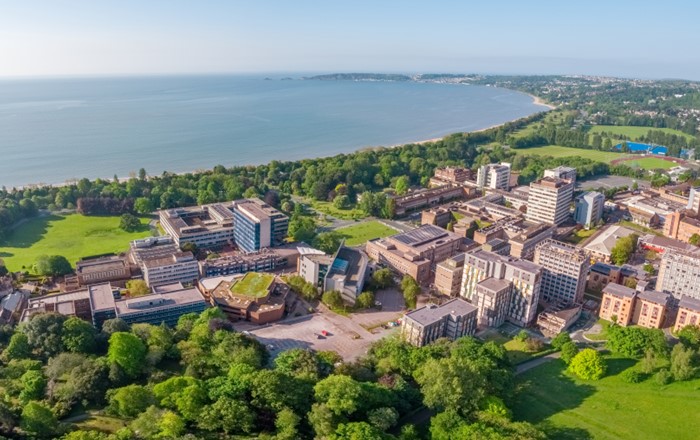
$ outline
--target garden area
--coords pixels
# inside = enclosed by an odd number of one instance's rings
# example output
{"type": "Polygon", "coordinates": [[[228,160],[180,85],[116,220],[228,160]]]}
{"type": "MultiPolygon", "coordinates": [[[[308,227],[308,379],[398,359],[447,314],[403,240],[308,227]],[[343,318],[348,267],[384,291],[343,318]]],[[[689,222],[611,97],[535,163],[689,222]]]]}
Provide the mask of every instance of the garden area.
{"type": "Polygon", "coordinates": [[[82,257],[127,251],[129,247],[129,241],[150,236],[147,218],[142,218],[140,226],[133,232],[127,232],[120,228],[120,216],[87,216],[76,214],[62,216],[54,215],[30,219],[15,229],[12,234],[0,247],[0,256],[10,271],[29,270],[41,255],[63,255],[72,265],[82,257]]]}
{"type": "Polygon", "coordinates": [[[373,239],[386,237],[398,233],[396,230],[385,225],[378,221],[368,221],[335,230],[339,233],[342,234],[345,240],[345,245],[350,246],[356,246],[361,245],[368,241],[373,239]]]}

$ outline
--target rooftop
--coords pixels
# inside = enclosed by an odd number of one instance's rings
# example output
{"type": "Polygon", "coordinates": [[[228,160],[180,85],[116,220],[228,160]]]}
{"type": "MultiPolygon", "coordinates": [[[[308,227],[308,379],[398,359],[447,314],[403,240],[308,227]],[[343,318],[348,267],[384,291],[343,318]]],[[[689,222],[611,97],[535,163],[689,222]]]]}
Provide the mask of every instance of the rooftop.
{"type": "Polygon", "coordinates": [[[76,273],[83,274],[107,271],[112,270],[122,270],[126,266],[126,262],[121,256],[114,255],[95,258],[79,260],[76,264],[76,273]]]}
{"type": "Polygon", "coordinates": [[[143,261],[143,265],[147,268],[153,268],[167,266],[181,262],[192,261],[196,261],[193,254],[189,252],[176,252],[163,257],[156,258],[145,260],[143,261]]]}
{"type": "Polygon", "coordinates": [[[428,325],[440,320],[447,315],[460,316],[464,316],[478,309],[474,306],[461,298],[455,298],[439,306],[435,305],[428,305],[408,313],[404,316],[422,325],[428,325]]]}
{"type": "Polygon", "coordinates": [[[641,299],[654,303],[666,305],[670,297],[670,295],[666,293],[655,291],[648,290],[638,291],[637,297],[641,299]]]}
{"type": "Polygon", "coordinates": [[[510,282],[505,280],[490,277],[483,280],[476,285],[491,292],[499,292],[503,290],[508,288],[511,284],[510,282]]]}
{"type": "Polygon", "coordinates": [[[595,236],[596,237],[584,247],[585,250],[596,253],[606,255],[610,255],[613,248],[619,238],[625,237],[635,233],[633,230],[622,226],[611,225],[595,236]]]}
{"type": "Polygon", "coordinates": [[[631,276],[636,275],[636,271],[632,268],[625,266],[620,267],[608,264],[601,262],[597,262],[590,266],[590,271],[599,273],[608,276],[612,270],[620,270],[623,276],[631,276]]]}
{"type": "Polygon", "coordinates": [[[700,299],[696,298],[693,298],[686,295],[683,295],[679,302],[679,307],[685,308],[691,310],[700,312],[700,299]]]}
{"type": "Polygon", "coordinates": [[[608,293],[613,295],[619,297],[633,298],[637,292],[636,290],[619,284],[613,283],[608,283],[603,289],[603,294],[608,293]]]}
{"type": "Polygon", "coordinates": [[[108,310],[113,309],[115,305],[115,301],[111,285],[108,283],[88,287],[88,292],[92,309],[95,311],[108,310]]]}
{"type": "Polygon", "coordinates": [[[446,230],[436,226],[427,224],[428,225],[423,225],[413,230],[406,232],[397,234],[390,237],[392,239],[407,245],[414,247],[418,247],[440,238],[448,236],[448,232],[446,230]]]}
{"type": "Polygon", "coordinates": [[[140,297],[115,301],[114,303],[117,317],[137,313],[141,313],[146,310],[153,314],[159,310],[171,307],[195,303],[203,303],[204,299],[199,291],[195,288],[184,288],[181,283],[174,283],[176,284],[161,286],[161,293],[156,293],[147,295],[140,297]]]}
{"type": "Polygon", "coordinates": [[[238,281],[233,284],[230,288],[231,293],[241,296],[245,296],[255,298],[260,298],[268,295],[270,291],[270,287],[275,279],[275,275],[264,273],[248,272],[238,281]]]}

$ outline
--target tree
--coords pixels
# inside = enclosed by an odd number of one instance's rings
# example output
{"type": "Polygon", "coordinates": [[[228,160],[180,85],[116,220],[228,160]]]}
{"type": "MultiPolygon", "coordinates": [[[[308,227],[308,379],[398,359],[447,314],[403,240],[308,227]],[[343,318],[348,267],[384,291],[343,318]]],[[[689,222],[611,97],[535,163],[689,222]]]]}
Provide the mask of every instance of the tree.
{"type": "Polygon", "coordinates": [[[333,201],[334,206],[338,209],[344,210],[349,208],[351,204],[350,199],[347,195],[342,194],[336,196],[333,201]]]}
{"type": "Polygon", "coordinates": [[[227,397],[222,397],[210,405],[208,405],[202,410],[198,424],[201,429],[212,431],[222,431],[226,433],[239,432],[248,433],[252,431],[255,423],[255,414],[244,401],[232,399],[227,397]]]}
{"type": "Polygon", "coordinates": [[[578,347],[572,342],[571,341],[564,343],[561,347],[561,358],[567,365],[571,363],[572,359],[576,356],[578,352],[578,347]]]}
{"type": "Polygon", "coordinates": [[[395,187],[396,193],[399,195],[403,195],[407,193],[410,186],[410,181],[408,177],[406,176],[401,176],[396,180],[395,187]]]}
{"type": "Polygon", "coordinates": [[[289,236],[293,238],[294,241],[310,242],[315,236],[316,226],[312,218],[306,217],[296,214],[294,214],[289,222],[288,232],[289,236]]]}
{"type": "Polygon", "coordinates": [[[317,383],[314,387],[314,394],[316,402],[324,404],[327,409],[332,413],[338,416],[344,415],[346,416],[355,413],[362,404],[361,400],[362,390],[361,384],[348,376],[340,375],[331,375],[317,383]]]}
{"type": "Polygon", "coordinates": [[[181,245],[181,250],[184,252],[191,252],[196,255],[198,251],[198,248],[196,244],[191,242],[186,242],[181,245]]]}
{"type": "Polygon", "coordinates": [[[22,390],[19,397],[22,402],[27,402],[31,400],[40,400],[43,398],[47,382],[41,371],[35,370],[29,370],[22,375],[20,379],[22,386],[22,390]]]}
{"type": "Polygon", "coordinates": [[[681,329],[678,333],[678,337],[681,343],[687,347],[690,347],[696,349],[700,348],[700,326],[694,325],[687,325],[681,329]]]}
{"type": "Polygon", "coordinates": [[[608,338],[606,344],[611,351],[621,354],[627,357],[638,358],[645,354],[646,350],[651,349],[657,354],[664,356],[667,354],[668,347],[663,332],[658,329],[648,329],[637,327],[623,327],[616,325],[610,325],[608,332],[608,338]]]}
{"type": "Polygon", "coordinates": [[[113,389],[108,391],[108,402],[109,400],[108,412],[117,415],[121,417],[130,418],[136,417],[154,403],[154,397],[152,392],[146,387],[139,385],[132,384],[121,388],[113,389]]]}
{"type": "Polygon", "coordinates": [[[561,350],[564,344],[571,341],[570,335],[566,332],[561,332],[555,337],[551,340],[551,346],[557,350],[561,350]]]}
{"type": "Polygon", "coordinates": [[[55,435],[59,429],[59,423],[55,416],[49,408],[35,401],[31,401],[24,406],[22,410],[20,427],[25,431],[40,437],[47,437],[55,435]]]}
{"type": "Polygon", "coordinates": [[[372,281],[377,289],[384,289],[392,286],[394,282],[393,278],[393,274],[389,268],[382,268],[375,271],[372,275],[372,281]]]}
{"type": "Polygon", "coordinates": [[[614,263],[619,266],[624,264],[628,262],[630,258],[633,254],[636,248],[638,237],[636,234],[631,234],[631,235],[624,237],[619,238],[616,243],[613,247],[611,251],[611,258],[614,263]]]}
{"type": "Polygon", "coordinates": [[[670,370],[674,380],[679,381],[689,380],[695,376],[696,370],[695,366],[693,365],[696,354],[693,349],[686,347],[682,344],[676,344],[671,351],[671,365],[670,370]]]}
{"type": "Polygon", "coordinates": [[[120,229],[121,229],[127,232],[132,232],[136,231],[140,228],[141,224],[139,218],[129,213],[121,214],[120,221],[120,229]]]}
{"type": "Polygon", "coordinates": [[[322,302],[331,308],[339,308],[343,306],[343,302],[341,294],[337,290],[328,291],[322,294],[322,302]]]}
{"type": "Polygon", "coordinates": [[[77,317],[70,317],[63,323],[63,331],[62,340],[64,345],[68,351],[76,353],[93,353],[96,348],[96,339],[97,332],[94,326],[87,322],[77,317]]]}
{"type": "Polygon", "coordinates": [[[655,271],[655,269],[653,265],[648,263],[645,263],[643,267],[643,269],[646,273],[650,275],[654,275],[655,271]]]}
{"type": "Polygon", "coordinates": [[[417,296],[421,293],[420,287],[413,277],[409,275],[404,275],[401,282],[401,287],[406,305],[410,310],[416,307],[417,300],[417,296]]]}
{"type": "Polygon", "coordinates": [[[130,333],[122,332],[116,332],[111,335],[109,341],[108,357],[109,361],[120,366],[126,374],[132,377],[136,377],[143,370],[147,349],[144,343],[136,336],[130,333]]]}
{"type": "Polygon", "coordinates": [[[146,197],[138,197],[134,202],[134,209],[137,213],[142,214],[148,214],[154,211],[156,208],[150,198],[146,197]]]}
{"type": "Polygon", "coordinates": [[[338,427],[334,435],[330,436],[330,440],[381,440],[384,436],[381,430],[365,422],[352,422],[348,423],[341,423],[338,427]]]}
{"type": "Polygon", "coordinates": [[[45,255],[37,258],[35,265],[35,270],[38,275],[49,276],[60,276],[68,274],[72,272],[72,267],[65,257],[59,255],[45,256],[45,255]]]}
{"type": "Polygon", "coordinates": [[[288,408],[284,408],[276,414],[275,425],[277,432],[274,438],[276,440],[295,440],[299,438],[298,431],[298,426],[301,420],[301,418],[288,408]]]}
{"type": "Polygon", "coordinates": [[[102,332],[108,335],[110,335],[116,332],[128,332],[130,329],[129,325],[126,322],[119,318],[115,318],[113,319],[109,319],[103,322],[102,328],[102,332]]]}
{"type": "Polygon", "coordinates": [[[487,382],[486,378],[475,361],[465,357],[452,356],[444,359],[429,359],[415,374],[415,378],[420,387],[425,405],[432,409],[440,411],[449,410],[454,410],[465,416],[469,415],[478,408],[480,403],[485,396],[487,382]]]}
{"type": "Polygon", "coordinates": [[[22,331],[27,337],[28,342],[34,353],[43,358],[48,358],[64,351],[63,338],[63,324],[67,318],[63,315],[56,313],[45,313],[32,316],[31,320],[23,326],[22,331]]]}
{"type": "Polygon", "coordinates": [[[308,350],[298,348],[284,351],[277,356],[274,362],[275,370],[288,375],[302,378],[318,380],[319,374],[319,362],[314,353],[308,350]]]}
{"type": "Polygon", "coordinates": [[[587,348],[580,351],[571,361],[567,370],[584,380],[598,380],[604,376],[606,369],[606,364],[601,354],[593,349],[587,348]]]}
{"type": "Polygon", "coordinates": [[[338,249],[343,239],[343,235],[337,232],[333,231],[319,233],[316,237],[315,237],[312,244],[316,248],[328,254],[334,254],[338,249]]]}
{"type": "Polygon", "coordinates": [[[695,233],[691,235],[691,236],[689,239],[689,243],[697,246],[700,245],[700,234],[695,233]]]}
{"type": "Polygon", "coordinates": [[[143,296],[151,293],[151,292],[147,284],[144,280],[140,280],[131,280],[127,281],[126,286],[129,292],[129,295],[135,297],[139,296],[143,296]]]}
{"type": "Polygon", "coordinates": [[[376,409],[369,411],[367,417],[370,424],[382,432],[386,432],[398,422],[398,412],[393,407],[381,407],[376,409]]]}
{"type": "Polygon", "coordinates": [[[18,331],[13,334],[7,347],[3,353],[3,358],[6,360],[11,360],[16,359],[16,360],[29,358],[31,354],[31,348],[29,344],[27,336],[23,333],[18,331]]]}
{"type": "Polygon", "coordinates": [[[375,294],[369,291],[365,291],[358,296],[356,300],[356,306],[361,309],[367,309],[373,307],[375,303],[375,294]]]}

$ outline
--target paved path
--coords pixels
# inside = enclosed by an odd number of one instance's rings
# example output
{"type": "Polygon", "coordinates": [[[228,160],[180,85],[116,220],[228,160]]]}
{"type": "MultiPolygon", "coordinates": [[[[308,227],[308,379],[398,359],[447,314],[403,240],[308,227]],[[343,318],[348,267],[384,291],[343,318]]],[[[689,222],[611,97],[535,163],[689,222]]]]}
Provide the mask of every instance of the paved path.
{"type": "Polygon", "coordinates": [[[515,371],[515,375],[521,374],[529,370],[539,366],[554,359],[558,359],[562,354],[559,352],[555,352],[520,364],[516,366],[515,371]]]}

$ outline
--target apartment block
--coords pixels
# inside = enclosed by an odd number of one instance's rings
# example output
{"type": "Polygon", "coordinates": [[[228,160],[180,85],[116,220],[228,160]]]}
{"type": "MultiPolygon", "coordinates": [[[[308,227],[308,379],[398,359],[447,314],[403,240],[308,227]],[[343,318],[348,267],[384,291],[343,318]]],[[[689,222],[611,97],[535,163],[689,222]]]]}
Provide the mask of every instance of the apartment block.
{"type": "Polygon", "coordinates": [[[662,292],[650,291],[638,291],[636,296],[634,316],[632,322],[640,326],[648,328],[654,328],[658,329],[663,327],[668,309],[670,296],[662,292]]]}
{"type": "Polygon", "coordinates": [[[381,239],[370,240],[366,246],[366,251],[369,257],[381,265],[385,265],[402,274],[407,274],[413,277],[418,283],[425,284],[432,280],[433,273],[438,263],[447,259],[462,251],[463,239],[455,234],[433,225],[423,225],[411,231],[402,233],[381,239]]]}
{"type": "Polygon", "coordinates": [[[199,277],[199,266],[197,261],[191,252],[177,252],[167,256],[143,261],[142,266],[142,271],[144,279],[149,287],[153,287],[163,285],[177,283],[194,283],[199,277]]]}
{"type": "Polygon", "coordinates": [[[599,313],[599,317],[608,321],[616,321],[618,325],[627,326],[631,324],[634,313],[634,307],[636,290],[618,284],[608,283],[603,290],[601,306],[599,313]]]}
{"type": "Polygon", "coordinates": [[[511,167],[510,163],[503,163],[499,164],[491,164],[482,166],[478,169],[477,180],[477,186],[481,188],[501,189],[508,190],[509,186],[511,167]]]}
{"type": "Polygon", "coordinates": [[[678,310],[673,330],[677,332],[687,325],[700,326],[700,299],[682,296],[678,304],[678,310]]]}
{"type": "Polygon", "coordinates": [[[691,237],[696,234],[700,234],[700,219],[698,219],[696,215],[691,215],[686,211],[676,211],[666,217],[663,229],[664,236],[685,242],[689,242],[691,237]]]}
{"type": "Polygon", "coordinates": [[[234,232],[234,237],[237,247],[244,252],[252,253],[264,248],[281,245],[287,235],[289,218],[281,212],[258,199],[248,199],[234,202],[233,215],[235,225],[234,232]]]}
{"type": "Polygon", "coordinates": [[[572,201],[574,189],[574,183],[570,180],[563,179],[552,177],[545,177],[537,181],[531,183],[526,216],[527,219],[536,222],[558,225],[564,222],[569,218],[570,212],[570,205],[572,201]]]}
{"type": "Polygon", "coordinates": [[[460,298],[455,298],[439,306],[431,304],[406,314],[402,320],[401,333],[404,340],[417,347],[421,347],[431,343],[440,338],[454,340],[467,335],[473,335],[476,329],[476,320],[477,308],[460,298]]]}
{"type": "Polygon", "coordinates": [[[700,263],[700,250],[689,250],[685,251],[669,249],[663,255],[659,268],[655,290],[670,293],[676,301],[685,296],[691,298],[700,299],[700,263]]]}
{"type": "Polygon", "coordinates": [[[599,317],[611,321],[616,317],[617,324],[622,326],[637,325],[648,328],[663,328],[670,303],[670,295],[663,292],[633,289],[618,284],[610,283],[603,290],[603,297],[599,317]]]}
{"type": "Polygon", "coordinates": [[[587,192],[576,198],[575,204],[574,219],[577,224],[583,225],[586,229],[593,227],[601,220],[605,201],[604,195],[598,192],[592,191],[591,192],[587,192]]]}
{"type": "Polygon", "coordinates": [[[590,261],[583,250],[571,245],[550,239],[537,246],[534,256],[534,262],[543,267],[540,294],[540,299],[547,304],[571,305],[582,303],[588,271],[590,266],[590,261]]]}
{"type": "Polygon", "coordinates": [[[512,282],[491,277],[476,284],[472,302],[478,310],[477,319],[478,326],[498,327],[504,323],[508,316],[513,288],[512,282]]]}
{"type": "Polygon", "coordinates": [[[453,297],[455,297],[459,295],[465,258],[465,254],[462,253],[443,261],[437,264],[434,284],[436,289],[443,294],[453,297]]]}

